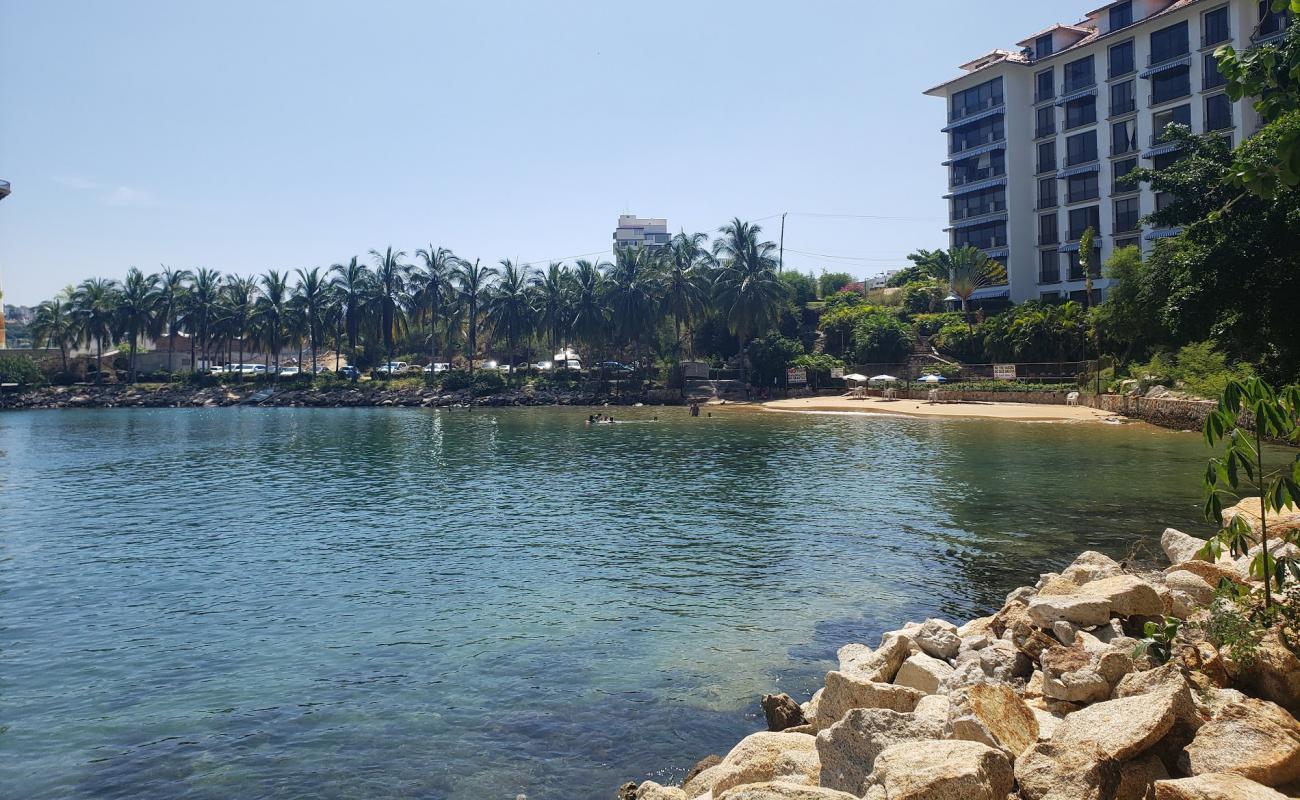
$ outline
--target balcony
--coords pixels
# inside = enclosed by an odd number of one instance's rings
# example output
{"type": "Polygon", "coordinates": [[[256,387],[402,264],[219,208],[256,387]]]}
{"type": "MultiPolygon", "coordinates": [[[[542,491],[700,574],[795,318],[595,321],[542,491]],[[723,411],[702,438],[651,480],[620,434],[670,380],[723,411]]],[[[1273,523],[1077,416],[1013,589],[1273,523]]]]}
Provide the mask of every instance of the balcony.
{"type": "Polygon", "coordinates": [[[1055,230],[1050,231],[1039,231],[1038,244],[1040,246],[1053,245],[1059,244],[1059,233],[1055,230]]]}
{"type": "Polygon", "coordinates": [[[1110,115],[1114,117],[1134,112],[1136,109],[1136,103],[1135,98],[1128,98],[1127,100],[1123,100],[1118,103],[1113,103],[1110,108],[1110,115]]]}
{"type": "Polygon", "coordinates": [[[1117,234],[1140,230],[1139,214],[1125,214],[1114,217],[1114,233],[1117,234]]]}
{"type": "Polygon", "coordinates": [[[1057,196],[1054,194],[1049,196],[1047,195],[1039,196],[1035,208],[1037,210],[1043,210],[1056,208],[1058,205],[1058,201],[1057,196]]]}
{"type": "Polygon", "coordinates": [[[1290,24],[1290,15],[1288,11],[1274,13],[1270,12],[1265,13],[1260,22],[1252,33],[1251,42],[1257,44],[1269,41],[1278,37],[1285,33],[1290,24]]]}
{"type": "Polygon", "coordinates": [[[1004,101],[1003,97],[997,96],[993,96],[986,100],[975,104],[965,106],[959,109],[955,109],[950,112],[949,123],[955,123],[972,116],[992,109],[1002,105],[1004,101]]]}
{"type": "Polygon", "coordinates": [[[952,216],[952,221],[957,221],[969,219],[1002,212],[1006,211],[1006,203],[1004,201],[987,203],[981,206],[970,207],[954,212],[952,216]]]}
{"type": "Polygon", "coordinates": [[[1186,42],[1183,42],[1182,47],[1161,52],[1154,51],[1150,54],[1148,62],[1148,67],[1158,67],[1189,56],[1190,50],[1186,42]]]}
{"type": "Polygon", "coordinates": [[[1040,268],[1038,279],[1038,285],[1044,285],[1059,284],[1061,280],[1059,267],[1055,270],[1044,270],[1040,268]]]}
{"type": "Polygon", "coordinates": [[[1035,128],[1035,138],[1042,138],[1055,135],[1056,131],[1056,127],[1054,123],[1050,125],[1038,127],[1035,128]]]}
{"type": "Polygon", "coordinates": [[[991,144],[1005,141],[1005,135],[995,136],[991,133],[980,140],[967,140],[961,149],[953,150],[949,150],[949,158],[954,159],[959,158],[965,152],[991,144]]]}

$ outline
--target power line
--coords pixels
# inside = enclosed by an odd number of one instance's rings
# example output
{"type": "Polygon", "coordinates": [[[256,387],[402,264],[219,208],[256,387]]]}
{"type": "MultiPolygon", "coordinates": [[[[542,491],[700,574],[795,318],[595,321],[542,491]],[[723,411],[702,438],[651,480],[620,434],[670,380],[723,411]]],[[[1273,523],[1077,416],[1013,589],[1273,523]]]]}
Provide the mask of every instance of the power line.
{"type": "Polygon", "coordinates": [[[795,253],[806,256],[836,260],[859,262],[894,263],[898,263],[906,260],[906,256],[900,256],[896,258],[864,257],[835,255],[798,250],[793,248],[787,248],[788,252],[795,253]]]}

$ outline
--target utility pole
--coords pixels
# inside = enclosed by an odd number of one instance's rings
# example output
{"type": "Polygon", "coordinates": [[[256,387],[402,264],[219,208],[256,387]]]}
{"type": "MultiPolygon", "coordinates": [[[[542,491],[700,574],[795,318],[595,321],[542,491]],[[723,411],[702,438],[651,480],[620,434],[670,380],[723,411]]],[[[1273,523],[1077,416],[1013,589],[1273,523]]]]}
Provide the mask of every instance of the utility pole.
{"type": "Polygon", "coordinates": [[[783,270],[784,235],[785,221],[787,212],[783,212],[781,216],[780,242],[779,249],[779,262],[778,273],[780,274],[783,270]]]}

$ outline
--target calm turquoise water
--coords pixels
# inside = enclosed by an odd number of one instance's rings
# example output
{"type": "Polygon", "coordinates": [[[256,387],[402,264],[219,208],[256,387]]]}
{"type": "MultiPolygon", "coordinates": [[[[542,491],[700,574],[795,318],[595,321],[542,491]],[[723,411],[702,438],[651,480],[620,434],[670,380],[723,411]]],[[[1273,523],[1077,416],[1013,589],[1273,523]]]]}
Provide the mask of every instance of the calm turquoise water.
{"type": "Polygon", "coordinates": [[[1006,591],[1089,547],[1119,554],[1170,524],[1197,527],[1198,484],[1205,454],[1198,437],[1139,426],[1079,426],[776,414],[737,410],[693,420],[678,408],[614,412],[631,424],[583,428],[586,410],[211,409],[20,412],[0,415],[0,796],[19,798],[454,798],[458,800],[608,798],[623,779],[677,778],[694,760],[758,728],[757,695],[775,688],[806,696],[838,646],[931,614],[963,619],[996,606],[1006,591]]]}

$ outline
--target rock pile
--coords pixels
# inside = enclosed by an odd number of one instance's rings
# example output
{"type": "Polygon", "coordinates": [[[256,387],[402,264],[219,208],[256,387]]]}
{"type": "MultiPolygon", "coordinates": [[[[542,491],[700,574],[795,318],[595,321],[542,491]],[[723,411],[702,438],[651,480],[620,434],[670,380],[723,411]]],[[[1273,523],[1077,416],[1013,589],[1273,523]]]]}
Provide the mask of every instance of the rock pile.
{"type": "Polygon", "coordinates": [[[934,618],[885,633],[878,647],[850,643],[838,651],[838,668],[828,673],[823,687],[801,706],[786,695],[765,695],[762,703],[771,730],[749,736],[722,758],[694,772],[680,788],[649,782],[623,790],[634,800],[1258,800],[1283,798],[1300,780],[1300,725],[1292,715],[1300,708],[1300,662],[1279,642],[1266,639],[1249,670],[1235,666],[1206,641],[1181,644],[1167,663],[1158,664],[1138,641],[1146,621],[1202,614],[1221,578],[1248,584],[1248,558],[1211,563],[1198,554],[1204,542],[1170,528],[1161,541],[1172,566],[1162,572],[1136,572],[1100,553],[1086,552],[1060,573],[1043,574],[1034,586],[1016,589],[995,614],[958,625],[934,618]]]}

